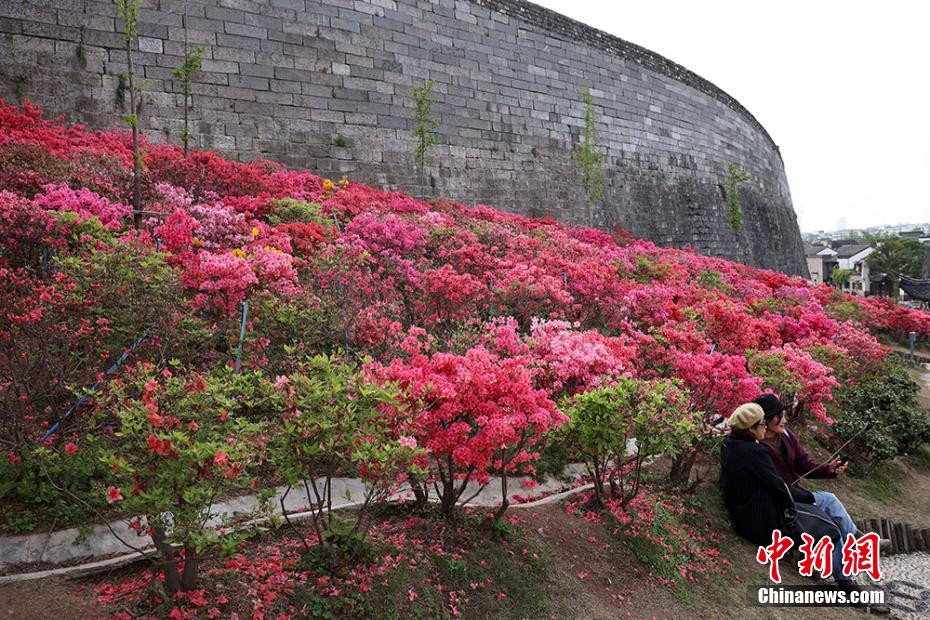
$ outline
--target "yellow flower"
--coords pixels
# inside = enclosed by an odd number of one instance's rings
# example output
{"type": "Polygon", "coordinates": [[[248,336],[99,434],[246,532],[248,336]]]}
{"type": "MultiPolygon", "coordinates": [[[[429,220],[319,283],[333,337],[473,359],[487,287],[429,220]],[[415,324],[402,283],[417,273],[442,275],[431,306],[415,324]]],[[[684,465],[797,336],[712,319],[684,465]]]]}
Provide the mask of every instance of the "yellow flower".
{"type": "Polygon", "coordinates": [[[235,256],[240,258],[244,258],[245,257],[245,253],[242,249],[238,248],[235,248],[231,253],[235,256]]]}
{"type": "Polygon", "coordinates": [[[192,245],[195,247],[200,247],[204,245],[204,242],[201,240],[193,237],[192,241],[192,245]]]}
{"type": "Polygon", "coordinates": [[[251,230],[251,234],[254,236],[258,236],[259,232],[259,230],[257,227],[253,227],[251,230]]]}
{"type": "Polygon", "coordinates": [[[331,191],[333,190],[335,186],[333,182],[329,179],[325,179],[323,182],[323,189],[326,191],[331,191]]]}

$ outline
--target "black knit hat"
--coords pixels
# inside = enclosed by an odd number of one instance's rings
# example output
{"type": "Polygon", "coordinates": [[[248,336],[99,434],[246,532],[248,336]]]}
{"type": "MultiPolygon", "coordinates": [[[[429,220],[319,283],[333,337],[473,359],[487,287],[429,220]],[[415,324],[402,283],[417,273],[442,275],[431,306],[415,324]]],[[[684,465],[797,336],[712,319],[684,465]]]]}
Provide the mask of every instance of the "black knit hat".
{"type": "Polygon", "coordinates": [[[751,401],[761,406],[764,412],[764,418],[766,422],[770,420],[782,412],[788,409],[774,394],[766,393],[751,401]]]}

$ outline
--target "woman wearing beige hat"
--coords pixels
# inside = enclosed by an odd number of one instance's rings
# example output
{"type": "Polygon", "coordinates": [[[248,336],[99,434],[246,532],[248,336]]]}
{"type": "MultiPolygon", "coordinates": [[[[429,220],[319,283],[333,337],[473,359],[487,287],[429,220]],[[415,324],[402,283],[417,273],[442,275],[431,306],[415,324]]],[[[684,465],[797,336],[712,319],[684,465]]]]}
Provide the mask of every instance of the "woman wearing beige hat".
{"type": "MultiPolygon", "coordinates": [[[[729,418],[730,434],[725,438],[721,453],[721,466],[720,483],[724,500],[736,532],[745,539],[763,547],[772,543],[772,531],[778,529],[795,540],[801,530],[812,534],[817,515],[830,524],[831,537],[834,543],[834,577],[838,586],[848,591],[859,590],[859,586],[839,570],[842,560],[842,532],[837,524],[825,513],[815,506],[813,493],[795,485],[787,485],[776,467],[768,448],[760,443],[765,434],[764,410],[758,403],[747,403],[737,408],[729,418]],[[803,520],[799,518],[803,513],[809,516],[803,520]],[[814,515],[815,521],[810,520],[809,515],[814,515]]],[[[871,606],[872,613],[888,614],[890,610],[884,606],[871,606]]]]}
{"type": "Polygon", "coordinates": [[[721,453],[720,483],[724,501],[736,531],[743,538],[760,545],[771,544],[773,529],[786,529],[785,514],[797,502],[812,504],[815,500],[810,492],[795,486],[786,486],[773,461],[767,448],[759,443],[765,432],[764,411],[757,403],[747,403],[737,408],[729,418],[730,434],[725,438],[721,453]]]}

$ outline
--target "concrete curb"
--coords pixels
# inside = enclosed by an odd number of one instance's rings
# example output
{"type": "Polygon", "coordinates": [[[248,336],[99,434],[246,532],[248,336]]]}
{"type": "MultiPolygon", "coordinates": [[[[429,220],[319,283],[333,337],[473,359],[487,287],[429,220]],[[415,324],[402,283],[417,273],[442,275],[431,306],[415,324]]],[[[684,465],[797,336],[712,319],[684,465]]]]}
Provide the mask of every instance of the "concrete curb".
{"type": "MultiPolygon", "coordinates": [[[[146,554],[155,553],[155,547],[147,545],[138,552],[127,553],[116,557],[65,567],[31,572],[0,576],[0,584],[28,581],[50,577],[77,578],[114,569],[146,559],[146,554]]],[[[510,509],[527,509],[549,504],[593,488],[593,484],[587,484],[579,487],[553,493],[529,502],[511,504],[510,509]]],[[[493,486],[489,484],[475,500],[465,505],[474,508],[491,508],[499,504],[489,503],[486,491],[493,486]]],[[[311,511],[287,512],[288,520],[300,522],[313,516],[311,511]]],[[[359,506],[362,501],[350,501],[333,506],[337,510],[359,506]]],[[[241,526],[259,525],[270,521],[269,516],[242,523],[241,526]]],[[[245,498],[237,498],[233,500],[240,503],[254,496],[249,496],[245,498]]],[[[547,480],[543,487],[548,486],[554,485],[555,481],[547,480]]],[[[48,537],[44,534],[33,535],[39,537],[48,537]]]]}

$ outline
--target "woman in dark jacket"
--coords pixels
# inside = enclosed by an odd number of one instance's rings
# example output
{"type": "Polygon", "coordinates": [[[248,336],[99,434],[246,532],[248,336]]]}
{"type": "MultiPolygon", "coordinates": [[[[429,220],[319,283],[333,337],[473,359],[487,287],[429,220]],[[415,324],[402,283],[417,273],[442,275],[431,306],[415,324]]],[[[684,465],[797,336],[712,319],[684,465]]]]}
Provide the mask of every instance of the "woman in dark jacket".
{"type": "Polygon", "coordinates": [[[772,543],[772,530],[779,529],[785,530],[786,524],[784,519],[785,509],[792,507],[791,496],[796,502],[813,503],[814,499],[811,493],[798,487],[789,487],[791,495],[774,464],[768,449],[758,442],[765,434],[764,413],[759,405],[751,403],[739,406],[729,418],[730,435],[725,438],[721,453],[720,483],[724,501],[736,531],[742,537],[761,546],[772,543]]]}

